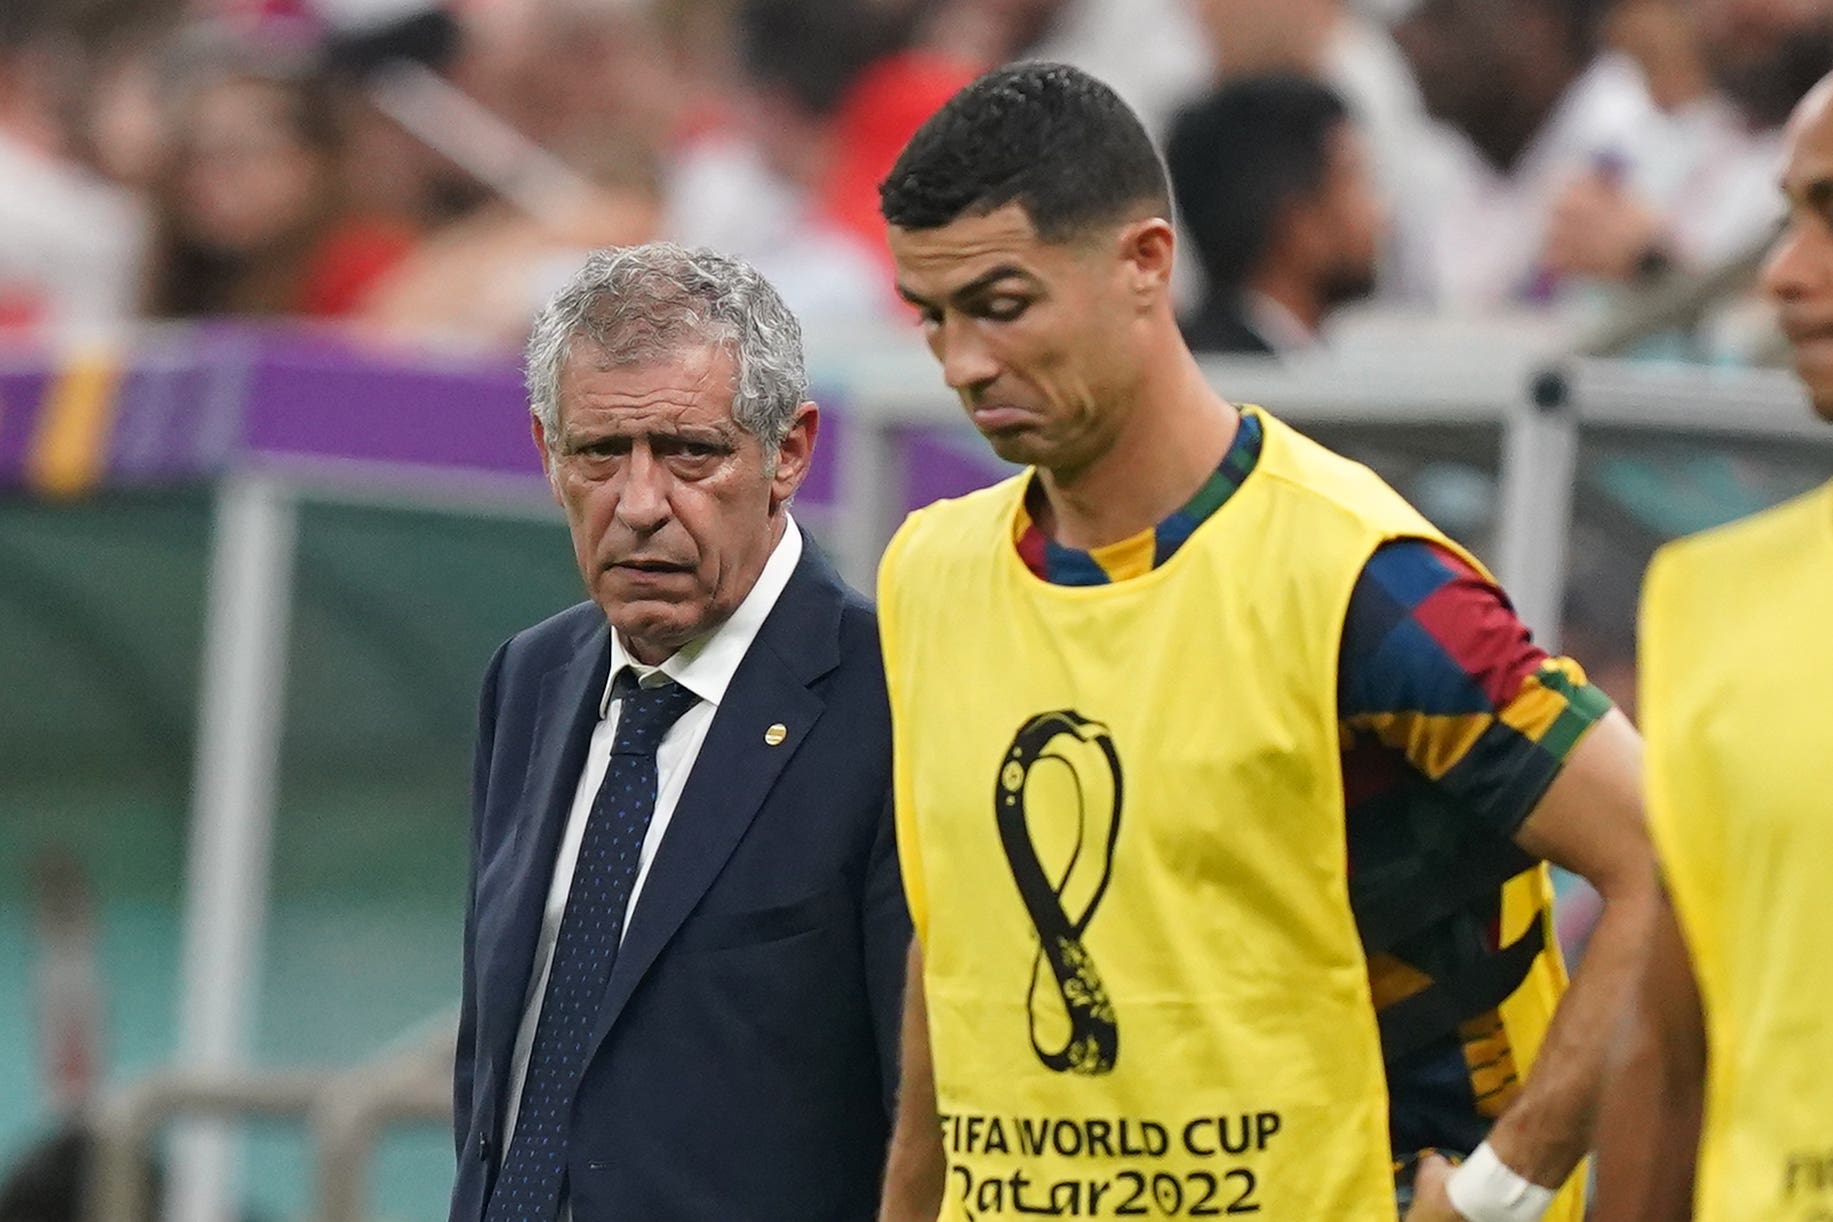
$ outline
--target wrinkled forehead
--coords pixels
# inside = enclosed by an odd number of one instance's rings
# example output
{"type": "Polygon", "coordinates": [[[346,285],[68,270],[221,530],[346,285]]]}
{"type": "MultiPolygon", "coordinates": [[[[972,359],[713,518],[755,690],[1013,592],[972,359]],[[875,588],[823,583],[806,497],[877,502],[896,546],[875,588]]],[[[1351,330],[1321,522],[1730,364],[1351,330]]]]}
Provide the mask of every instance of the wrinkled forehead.
{"type": "Polygon", "coordinates": [[[728,346],[701,341],[640,351],[610,349],[586,336],[576,336],[570,345],[559,379],[560,404],[587,410],[617,409],[644,405],[694,407],[704,414],[731,416],[736,390],[736,364],[728,346]]]}
{"type": "Polygon", "coordinates": [[[707,300],[663,286],[659,292],[640,285],[631,291],[607,296],[582,311],[571,325],[570,345],[594,347],[613,360],[646,361],[660,354],[736,341],[736,331],[729,318],[719,315],[707,300]]]}
{"type": "Polygon", "coordinates": [[[706,372],[724,366],[729,373],[736,373],[736,344],[720,335],[668,324],[658,327],[625,327],[610,336],[587,326],[576,330],[568,337],[562,359],[561,378],[580,371],[666,371],[672,369],[706,372]]]}

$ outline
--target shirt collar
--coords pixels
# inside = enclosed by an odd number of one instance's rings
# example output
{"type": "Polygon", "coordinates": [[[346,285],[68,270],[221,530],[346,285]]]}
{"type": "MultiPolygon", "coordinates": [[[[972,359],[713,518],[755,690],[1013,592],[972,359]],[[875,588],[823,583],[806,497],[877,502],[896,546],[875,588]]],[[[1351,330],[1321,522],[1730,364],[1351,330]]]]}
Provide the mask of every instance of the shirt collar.
{"type": "Polygon", "coordinates": [[[685,645],[658,666],[649,667],[632,657],[615,630],[611,632],[610,669],[599,707],[600,719],[607,717],[612,699],[612,684],[627,666],[645,686],[659,681],[658,675],[676,682],[715,707],[720,704],[740,664],[787,585],[801,557],[803,545],[798,526],[786,514],[784,531],[752,588],[731,616],[710,632],[685,645]]]}

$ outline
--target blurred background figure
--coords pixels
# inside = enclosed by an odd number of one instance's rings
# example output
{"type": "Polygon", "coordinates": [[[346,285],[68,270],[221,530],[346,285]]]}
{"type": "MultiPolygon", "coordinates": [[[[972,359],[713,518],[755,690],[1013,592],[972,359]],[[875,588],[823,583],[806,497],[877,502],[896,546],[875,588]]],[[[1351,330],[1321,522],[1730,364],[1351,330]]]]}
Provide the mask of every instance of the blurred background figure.
{"type": "Polygon", "coordinates": [[[1446,157],[1428,171],[1441,176],[1433,194],[1442,202],[1424,223],[1430,235],[1422,274],[1440,306],[1466,308],[1595,306],[1585,286],[1637,286],[1677,269],[1700,269],[1759,245],[1780,214],[1774,187],[1782,118],[1833,59],[1833,6],[1818,0],[1423,0],[1396,28],[1432,114],[1457,133],[1446,157]]]}
{"type": "Polygon", "coordinates": [[[1384,161],[1392,160],[1391,172],[1398,176],[1405,164],[1417,155],[1416,143],[1425,123],[1423,102],[1409,66],[1385,24],[1349,0],[1292,0],[1288,3],[1266,4],[1250,0],[1187,0],[1200,26],[1219,77],[1224,80],[1259,75],[1288,73],[1311,77],[1331,86],[1342,97],[1358,123],[1372,134],[1384,161]]]}
{"type": "Polygon", "coordinates": [[[1236,79],[1180,115],[1174,128],[1168,155],[1176,204],[1206,280],[1205,296],[1184,322],[1185,337],[1195,350],[1285,354],[1317,343],[1330,311],[1373,292],[1386,213],[1364,137],[1341,99],[1327,87],[1299,75],[1236,79]]]}
{"type": "Polygon", "coordinates": [[[1626,284],[1649,280],[1671,268],[1700,269],[1761,244],[1781,215],[1775,184],[1779,171],[1782,121],[1833,60],[1833,7],[1820,0],[1618,0],[1605,27],[1607,40],[1639,68],[1653,108],[1632,158],[1619,169],[1595,169],[1568,182],[1556,199],[1545,245],[1545,265],[1552,274],[1626,284]]]}
{"type": "Polygon", "coordinates": [[[1421,0],[1395,32],[1414,69],[1427,109],[1454,133],[1435,174],[1421,277],[1440,308],[1492,310],[1508,305],[1552,305],[1560,290],[1558,271],[1542,258],[1551,214],[1560,190],[1587,172],[1618,180],[1633,166],[1652,111],[1640,73],[1625,57],[1599,53],[1605,0],[1421,0]]]}
{"type": "MultiPolygon", "coordinates": [[[[760,265],[811,322],[900,317],[875,219],[875,188],[907,136],[955,87],[991,65],[1021,58],[1063,59],[1105,77],[1167,142],[1173,115],[1223,83],[1272,74],[1307,77],[1336,91],[1358,129],[1393,218],[1382,237],[1376,303],[1467,318],[1546,308],[1594,317],[1616,291],[1715,266],[1753,246],[1772,221],[1778,121],[1833,54],[1833,0],[939,0],[80,0],[17,0],[0,19],[0,145],[19,239],[0,244],[0,325],[221,313],[359,319],[386,334],[512,348],[556,266],[585,246],[663,237],[730,250],[760,265]]],[[[1204,296],[1194,273],[1184,298],[1204,296]]]]}
{"type": "MultiPolygon", "coordinates": [[[[859,210],[833,193],[844,164],[864,154],[842,142],[867,138],[859,113],[841,118],[851,90],[880,53],[893,50],[896,33],[890,21],[848,0],[737,0],[732,31],[735,72],[730,110],[721,121],[686,146],[672,173],[665,227],[669,234],[688,244],[710,246],[749,261],[777,287],[792,310],[805,320],[869,320],[885,316],[895,303],[877,245],[848,214],[859,210]]],[[[910,61],[894,85],[920,88],[925,71],[933,73],[952,91],[955,75],[944,62],[933,65],[910,61]]],[[[907,116],[911,132],[929,111],[907,116]]],[[[889,131],[899,148],[910,132],[889,131]]]]}
{"type": "Polygon", "coordinates": [[[1325,84],[1341,97],[1366,142],[1385,197],[1394,202],[1394,221],[1384,241],[1379,289],[1384,299],[1422,304],[1430,301],[1432,288],[1420,269],[1426,257],[1426,228],[1433,178],[1421,169],[1444,155],[1438,143],[1444,139],[1427,115],[1411,69],[1384,21],[1348,0],[1297,0],[1270,5],[1250,0],[1189,0],[1222,81],[1267,74],[1296,74],[1325,84]]]}
{"type": "Polygon", "coordinates": [[[1351,20],[1340,0],[1296,0],[1275,6],[1245,0],[1192,0],[1192,9],[1208,39],[1217,72],[1227,77],[1239,77],[1277,72],[1325,75],[1331,71],[1340,35],[1351,20]]]}
{"type": "MultiPolygon", "coordinates": [[[[404,126],[373,82],[408,72],[424,72],[458,92],[466,85],[457,75],[464,66],[487,60],[461,16],[430,0],[337,0],[325,9],[330,16],[315,26],[293,21],[295,52],[309,54],[331,86],[329,101],[336,109],[342,151],[340,192],[350,212],[421,234],[464,214],[490,198],[490,189],[454,162],[421,131],[404,126]]],[[[464,15],[518,7],[507,4],[466,7],[464,15]]]]}
{"type": "Polygon", "coordinates": [[[85,158],[88,148],[78,122],[94,40],[94,25],[72,23],[70,8],[59,0],[9,0],[0,7],[0,235],[0,331],[39,328],[91,330],[125,321],[133,314],[144,241],[142,207],[131,194],[107,182],[85,158]]]}
{"type": "MultiPolygon", "coordinates": [[[[32,994],[35,1000],[43,1094],[55,1118],[55,1129],[0,1169],[0,1222],[78,1222],[94,1144],[87,1121],[106,1076],[104,1016],[102,1006],[97,923],[89,879],[77,854],[65,846],[42,850],[30,863],[29,876],[36,918],[32,994]]],[[[149,1162],[147,1173],[156,1192],[157,1171],[149,1162]]]]}
{"type": "Polygon", "coordinates": [[[1695,0],[1705,51],[1715,81],[1752,129],[1779,132],[1796,106],[1824,74],[1828,63],[1833,61],[1833,6],[1825,0],[1695,0]]]}
{"type": "Polygon", "coordinates": [[[353,314],[413,245],[414,234],[398,221],[361,215],[350,206],[345,191],[347,145],[332,81],[304,53],[282,46],[202,46],[182,68],[171,90],[171,145],[153,191],[156,237],[148,290],[148,312],[161,317],[244,315],[335,317],[353,314]]]}
{"type": "Polygon", "coordinates": [[[389,272],[366,300],[361,320],[393,336],[432,343],[511,348],[525,336],[530,318],[586,252],[603,247],[647,242],[660,235],[665,201],[660,163],[653,150],[639,141],[598,138],[565,153],[563,161],[582,175],[586,187],[542,216],[532,216],[505,200],[488,200],[425,239],[389,272]]]}
{"type": "MultiPolygon", "coordinates": [[[[0,1222],[79,1222],[86,1217],[84,1201],[88,1173],[93,1164],[94,1138],[83,1126],[71,1124],[30,1148],[0,1179],[0,1222]]],[[[156,1167],[149,1164],[146,1173],[150,1196],[157,1201],[161,1194],[162,1176],[156,1167]]]]}
{"type": "Polygon", "coordinates": [[[937,0],[865,0],[900,15],[912,29],[912,40],[937,52],[986,67],[1022,59],[1068,62],[1102,77],[1140,114],[1148,129],[1161,137],[1176,109],[1203,87],[1214,65],[1189,8],[1189,0],[937,0]]]}
{"type": "Polygon", "coordinates": [[[32,878],[37,920],[37,956],[35,978],[40,1058],[45,1096],[59,1116],[75,1119],[89,1105],[106,1072],[104,1061],[104,1019],[97,959],[97,929],[89,883],[79,858],[66,848],[46,851],[33,863],[32,878]]]}

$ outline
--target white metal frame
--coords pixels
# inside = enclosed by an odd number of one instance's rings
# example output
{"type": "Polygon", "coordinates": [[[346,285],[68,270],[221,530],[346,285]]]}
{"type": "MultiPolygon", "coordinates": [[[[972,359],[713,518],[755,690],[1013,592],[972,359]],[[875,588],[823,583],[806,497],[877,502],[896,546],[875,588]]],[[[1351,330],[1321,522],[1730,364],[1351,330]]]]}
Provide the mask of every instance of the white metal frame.
{"type": "MultiPolygon", "coordinates": [[[[266,918],[272,837],[276,806],[297,515],[296,500],[277,483],[258,476],[231,476],[218,491],[210,571],[204,665],[187,883],[181,987],[180,1064],[195,1071],[229,1072],[243,1068],[266,918]]],[[[183,1134],[174,1166],[169,1217],[185,1222],[227,1222],[235,1168],[227,1131],[208,1123],[183,1134]]]]}

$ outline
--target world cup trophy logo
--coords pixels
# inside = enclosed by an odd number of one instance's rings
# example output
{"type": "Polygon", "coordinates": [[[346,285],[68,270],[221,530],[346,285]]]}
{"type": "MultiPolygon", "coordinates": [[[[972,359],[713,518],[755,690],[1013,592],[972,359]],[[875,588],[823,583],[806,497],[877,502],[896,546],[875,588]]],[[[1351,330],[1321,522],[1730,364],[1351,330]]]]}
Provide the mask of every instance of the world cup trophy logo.
{"type": "Polygon", "coordinates": [[[1118,1057],[1117,1013],[1083,939],[1110,882],[1122,811],[1122,770],[1108,727],[1066,709],[1033,716],[1018,732],[1003,758],[994,793],[999,836],[1017,887],[1040,941],[1027,996],[1032,1047],[1049,1070],[1094,1076],[1112,1072],[1118,1057]]]}

